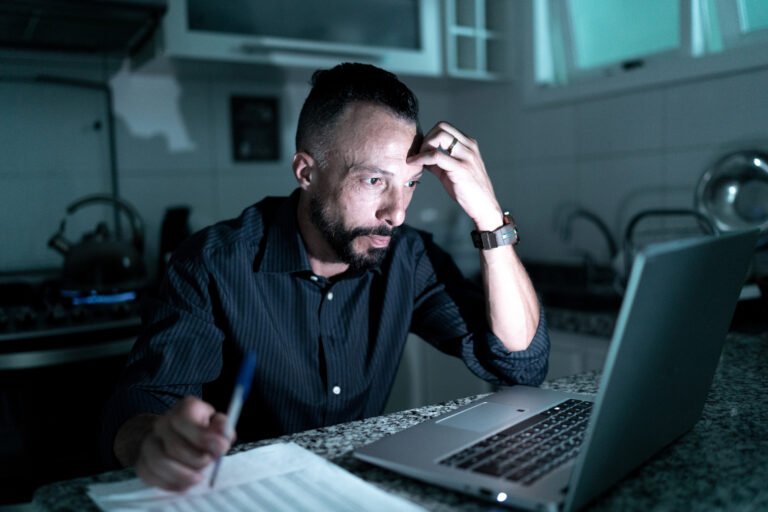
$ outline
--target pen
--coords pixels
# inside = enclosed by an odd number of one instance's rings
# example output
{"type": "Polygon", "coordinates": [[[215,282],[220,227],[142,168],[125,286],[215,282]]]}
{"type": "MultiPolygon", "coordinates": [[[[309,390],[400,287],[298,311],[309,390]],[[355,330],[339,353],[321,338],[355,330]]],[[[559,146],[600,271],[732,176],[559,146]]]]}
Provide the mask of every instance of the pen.
{"type": "MultiPolygon", "coordinates": [[[[245,352],[237,377],[236,383],[227,412],[227,421],[225,427],[225,432],[227,436],[231,436],[234,430],[238,420],[242,406],[248,395],[255,371],[256,356],[254,352],[245,352]]],[[[209,487],[213,488],[217,474],[221,464],[222,457],[218,457],[215,464],[211,477],[209,487]]]]}

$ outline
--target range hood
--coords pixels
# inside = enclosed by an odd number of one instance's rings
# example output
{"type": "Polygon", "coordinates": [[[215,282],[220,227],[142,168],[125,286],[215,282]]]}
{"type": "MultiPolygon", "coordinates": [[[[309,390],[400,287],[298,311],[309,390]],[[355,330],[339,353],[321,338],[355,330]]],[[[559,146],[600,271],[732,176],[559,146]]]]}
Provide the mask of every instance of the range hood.
{"type": "Polygon", "coordinates": [[[166,0],[3,0],[0,4],[0,47],[100,54],[113,54],[132,55],[154,31],[166,10],[166,0]]]}

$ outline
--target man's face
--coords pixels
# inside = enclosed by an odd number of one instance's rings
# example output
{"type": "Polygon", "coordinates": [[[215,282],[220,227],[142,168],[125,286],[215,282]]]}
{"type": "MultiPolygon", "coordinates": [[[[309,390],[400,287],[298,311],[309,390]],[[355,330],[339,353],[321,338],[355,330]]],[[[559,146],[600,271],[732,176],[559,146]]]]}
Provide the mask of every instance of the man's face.
{"type": "Polygon", "coordinates": [[[310,192],[310,219],[342,262],[349,264],[352,269],[365,269],[379,264],[386,254],[391,237],[405,219],[405,212],[422,172],[422,166],[407,165],[405,161],[415,142],[417,134],[416,126],[392,115],[385,109],[368,104],[358,103],[349,106],[339,119],[331,145],[326,154],[324,167],[317,171],[315,185],[310,192]]]}

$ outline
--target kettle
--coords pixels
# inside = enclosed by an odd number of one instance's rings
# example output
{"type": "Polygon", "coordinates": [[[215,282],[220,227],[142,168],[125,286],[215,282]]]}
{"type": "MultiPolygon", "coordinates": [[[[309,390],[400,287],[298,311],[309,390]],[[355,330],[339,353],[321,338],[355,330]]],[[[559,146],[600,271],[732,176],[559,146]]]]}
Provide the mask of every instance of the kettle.
{"type": "Polygon", "coordinates": [[[62,294],[69,296],[81,294],[111,294],[130,290],[134,291],[146,286],[147,274],[143,257],[144,243],[143,223],[135,208],[124,200],[105,194],[94,194],[82,198],[69,205],[57,231],[48,241],[48,245],[62,254],[65,258],[62,271],[62,294]],[[75,245],[64,236],[67,219],[82,207],[99,203],[110,204],[125,213],[130,223],[132,240],[128,241],[113,237],[106,223],[100,222],[92,232],[84,234],[80,242],[75,245]]]}
{"type": "Polygon", "coordinates": [[[760,229],[760,238],[757,247],[768,247],[768,154],[757,150],[745,150],[730,153],[722,157],[702,174],[696,187],[695,198],[696,207],[703,215],[707,216],[719,231],[725,232],[756,227],[760,229]]]}

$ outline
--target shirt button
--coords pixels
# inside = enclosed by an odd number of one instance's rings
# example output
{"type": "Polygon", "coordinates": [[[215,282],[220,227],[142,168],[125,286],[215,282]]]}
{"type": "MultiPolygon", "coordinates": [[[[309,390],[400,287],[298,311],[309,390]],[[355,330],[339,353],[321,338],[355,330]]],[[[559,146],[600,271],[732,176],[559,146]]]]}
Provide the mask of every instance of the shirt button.
{"type": "Polygon", "coordinates": [[[313,282],[317,282],[319,278],[318,277],[317,275],[314,275],[310,276],[310,278],[313,282]]]}
{"type": "Polygon", "coordinates": [[[341,388],[337,385],[332,388],[332,390],[333,394],[338,395],[341,393],[341,388]]]}
{"type": "Polygon", "coordinates": [[[334,296],[332,292],[328,292],[326,298],[330,301],[331,299],[332,301],[334,296]]]}

